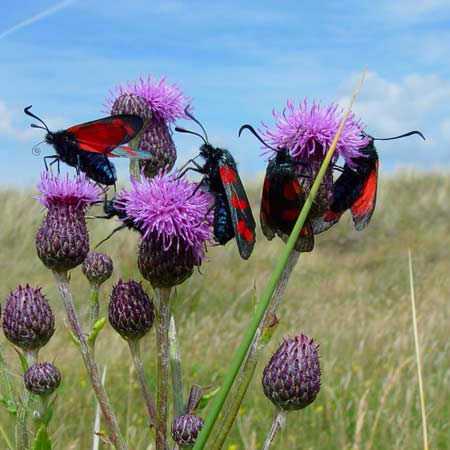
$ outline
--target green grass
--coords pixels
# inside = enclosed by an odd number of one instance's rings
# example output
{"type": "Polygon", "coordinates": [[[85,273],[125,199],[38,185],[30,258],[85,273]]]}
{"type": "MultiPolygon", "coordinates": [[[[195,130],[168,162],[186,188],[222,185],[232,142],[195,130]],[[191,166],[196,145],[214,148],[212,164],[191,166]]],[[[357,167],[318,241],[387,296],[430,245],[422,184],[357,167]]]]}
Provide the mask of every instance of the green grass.
{"type": "MultiPolygon", "coordinates": [[[[418,320],[429,428],[430,449],[449,449],[450,418],[450,344],[448,338],[450,278],[449,273],[450,241],[450,175],[446,173],[423,174],[404,172],[380,181],[378,205],[370,226],[363,232],[354,231],[347,213],[332,230],[316,237],[316,247],[313,253],[302,255],[292,277],[279,311],[280,324],[264,356],[225,448],[259,450],[270,426],[273,408],[262,392],[260,381],[263,366],[284,336],[305,333],[319,342],[323,376],[321,390],[316,401],[307,409],[290,414],[286,428],[273,448],[289,450],[361,449],[423,449],[420,409],[409,295],[407,250],[411,248],[413,256],[418,320]]],[[[186,392],[188,384],[219,385],[252,314],[255,298],[261,294],[281,252],[282,244],[279,239],[269,242],[259,233],[255,250],[249,262],[241,261],[234,243],[209,250],[207,263],[178,289],[174,307],[180,338],[186,392]]],[[[0,290],[2,307],[9,289],[23,283],[42,286],[57,316],[57,330],[50,343],[41,351],[40,360],[55,360],[63,376],[50,431],[56,440],[56,449],[90,449],[95,404],[81,360],[65,329],[64,320],[51,273],[42,266],[34,251],[34,236],[42,216],[39,205],[30,192],[2,190],[0,200],[3,206],[0,233],[0,290]]],[[[98,360],[108,365],[107,388],[131,450],[152,449],[145,410],[133,372],[127,346],[108,325],[98,339],[98,360]]],[[[106,311],[108,293],[117,278],[140,277],[136,264],[137,234],[127,230],[118,233],[103,246],[102,250],[111,255],[115,263],[114,279],[102,286],[102,310],[106,311]]],[[[72,274],[72,285],[80,315],[87,320],[89,289],[78,267],[72,274]]],[[[153,329],[141,343],[149,377],[155,376],[155,346],[153,329]]],[[[89,223],[92,243],[96,243],[116,225],[113,221],[96,220],[89,223]]],[[[14,382],[20,387],[19,367],[11,347],[1,335],[0,346],[10,365],[14,382]]],[[[0,421],[6,429],[12,430],[12,420],[0,409],[0,421]]],[[[259,212],[256,189],[252,194],[255,216],[259,212]]]]}

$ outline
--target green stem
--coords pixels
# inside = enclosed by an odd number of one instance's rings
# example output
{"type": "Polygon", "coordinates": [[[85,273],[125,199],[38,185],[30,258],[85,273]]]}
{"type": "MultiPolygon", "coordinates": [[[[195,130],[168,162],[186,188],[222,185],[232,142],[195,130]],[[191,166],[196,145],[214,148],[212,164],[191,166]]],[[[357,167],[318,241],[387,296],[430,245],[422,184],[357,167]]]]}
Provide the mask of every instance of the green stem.
{"type": "Polygon", "coordinates": [[[276,311],[286,288],[291,274],[297,262],[300,255],[299,251],[293,250],[268,306],[264,317],[261,324],[258,328],[251,346],[249,350],[236,382],[231,389],[224,407],[225,412],[220,424],[218,427],[218,431],[212,446],[212,450],[220,450],[222,447],[238,413],[244,397],[247,391],[259,360],[265,347],[270,340],[278,324],[276,316],[276,311]]]}
{"type": "MultiPolygon", "coordinates": [[[[140,174],[139,159],[130,159],[129,168],[130,175],[137,181],[140,181],[140,174]]],[[[136,148],[138,144],[139,140],[139,136],[134,139],[128,143],[129,147],[136,148]]]]}
{"type": "Polygon", "coordinates": [[[173,397],[174,415],[176,417],[182,414],[184,409],[182,376],[181,365],[181,360],[179,350],[178,340],[174,316],[171,314],[169,329],[169,350],[170,372],[171,376],[173,397]]]}
{"type": "Polygon", "coordinates": [[[277,432],[279,429],[283,429],[285,426],[288,412],[277,408],[273,420],[271,428],[266,438],[263,448],[263,450],[268,450],[273,442],[277,432]]]}
{"type": "Polygon", "coordinates": [[[93,327],[98,320],[99,314],[99,290],[100,286],[98,283],[92,282],[90,284],[91,289],[90,298],[90,318],[91,328],[93,327]]]}
{"type": "Polygon", "coordinates": [[[135,370],[147,410],[150,420],[152,426],[156,429],[157,419],[157,415],[155,406],[153,398],[150,389],[148,385],[143,366],[142,361],[140,354],[140,344],[139,340],[134,339],[130,339],[128,342],[130,350],[133,360],[135,370]]]}
{"type": "Polygon", "coordinates": [[[362,76],[354,93],[347,109],[345,112],[338,130],[319,170],[310,192],[307,197],[301,212],[286,244],[284,250],[259,303],[256,311],[249,325],[241,343],[227,373],[221,388],[211,409],[207,417],[203,428],[194,446],[193,450],[199,450],[203,449],[217,419],[228,394],[255,335],[269,303],[294,247],[300,232],[305,222],[323,178],[330,163],[339,138],[351,109],[352,105],[364,78],[366,70],[362,76]]]}
{"type": "MultiPolygon", "coordinates": [[[[32,398],[30,393],[25,387],[22,402],[18,409],[16,428],[16,434],[17,450],[24,450],[28,449],[28,445],[29,431],[28,427],[30,406],[32,398]]],[[[38,358],[38,354],[39,350],[37,349],[35,350],[31,350],[25,351],[25,356],[27,363],[27,368],[36,363],[38,358]]]]}
{"type": "Polygon", "coordinates": [[[103,413],[108,428],[110,433],[110,439],[117,450],[126,450],[126,445],[122,435],[115,415],[113,411],[108,397],[102,383],[99,371],[92,348],[87,342],[86,335],[82,332],[78,318],[75,310],[71,292],[70,290],[67,272],[59,272],[53,271],[53,273],[66,314],[70,326],[72,331],[78,340],[80,352],[87,370],[92,387],[103,413]]]}
{"type": "Polygon", "coordinates": [[[169,365],[168,358],[169,342],[168,337],[170,312],[169,314],[171,288],[158,288],[158,297],[157,334],[157,348],[158,370],[158,386],[157,409],[156,450],[164,450],[167,433],[168,392],[168,387],[169,365]]]}

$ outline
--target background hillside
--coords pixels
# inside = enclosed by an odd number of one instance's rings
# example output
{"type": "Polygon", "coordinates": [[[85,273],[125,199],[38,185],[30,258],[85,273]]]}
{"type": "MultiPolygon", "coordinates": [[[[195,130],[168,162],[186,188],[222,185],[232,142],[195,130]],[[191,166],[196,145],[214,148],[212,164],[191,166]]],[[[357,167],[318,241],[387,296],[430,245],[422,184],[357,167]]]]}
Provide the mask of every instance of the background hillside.
{"type": "MultiPolygon", "coordinates": [[[[370,226],[363,232],[354,231],[347,213],[332,230],[317,237],[315,251],[302,255],[292,277],[279,312],[280,324],[257,372],[226,448],[255,450],[260,448],[271,423],[273,407],[263,394],[260,384],[261,369],[284,336],[305,333],[319,342],[323,376],[322,388],[316,401],[304,411],[290,414],[285,432],[274,448],[290,450],[309,449],[404,449],[422,449],[421,423],[410,309],[407,252],[409,247],[413,255],[420,336],[422,345],[425,392],[428,409],[430,449],[449,449],[450,347],[449,339],[450,301],[450,174],[436,172],[425,174],[405,172],[381,180],[377,207],[370,226]]],[[[208,250],[209,261],[178,289],[174,307],[181,343],[184,375],[187,381],[204,385],[219,384],[253,310],[255,298],[261,294],[283,246],[279,240],[269,242],[259,233],[254,253],[248,262],[241,261],[234,243],[208,250]]],[[[57,449],[89,449],[95,404],[80,357],[68,337],[51,273],[45,269],[35,254],[34,236],[43,215],[32,191],[1,190],[0,195],[2,210],[0,222],[0,302],[3,308],[8,291],[21,283],[42,286],[57,316],[56,333],[41,353],[40,360],[55,360],[62,373],[63,381],[59,391],[52,427],[57,449]]],[[[107,388],[131,449],[150,449],[145,411],[133,373],[126,343],[107,325],[98,341],[98,359],[108,365],[107,388]]],[[[108,293],[118,277],[141,279],[136,263],[137,234],[127,230],[117,234],[100,248],[114,259],[114,277],[102,287],[102,309],[106,310],[108,293]]],[[[78,267],[72,274],[72,286],[81,316],[87,312],[89,289],[78,267]]],[[[116,222],[97,219],[89,222],[91,241],[94,245],[116,226],[116,222]]],[[[154,379],[155,346],[153,329],[143,340],[143,353],[148,374],[154,379]]],[[[19,370],[13,350],[1,333],[0,348],[10,364],[16,383],[20,383],[19,370]]],[[[259,187],[251,190],[255,216],[259,215],[259,187]]],[[[8,430],[9,417],[0,409],[0,420],[8,430]]]]}

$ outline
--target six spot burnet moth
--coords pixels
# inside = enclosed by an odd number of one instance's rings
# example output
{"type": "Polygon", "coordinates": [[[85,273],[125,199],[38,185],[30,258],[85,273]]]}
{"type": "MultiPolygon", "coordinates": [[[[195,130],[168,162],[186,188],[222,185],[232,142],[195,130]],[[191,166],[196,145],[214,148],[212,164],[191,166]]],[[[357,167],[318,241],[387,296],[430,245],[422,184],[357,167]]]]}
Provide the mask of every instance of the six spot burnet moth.
{"type": "Polygon", "coordinates": [[[393,140],[417,134],[425,140],[425,138],[421,132],[415,130],[398,136],[387,138],[377,138],[367,135],[370,139],[366,147],[359,149],[362,155],[352,160],[356,166],[354,170],[345,164],[340,175],[333,184],[333,198],[329,210],[324,213],[322,217],[315,219],[313,226],[313,230],[314,234],[318,234],[330,228],[333,224],[337,223],[344,212],[349,209],[353,218],[354,228],[359,231],[365,228],[369,223],[375,208],[377,191],[379,162],[378,155],[374,143],[377,140],[393,140]]]}
{"type": "Polygon", "coordinates": [[[31,127],[43,129],[47,132],[44,142],[54,147],[57,155],[45,156],[44,161],[47,169],[47,159],[53,160],[50,164],[61,161],[85,173],[87,177],[101,184],[108,185],[116,184],[116,169],[107,157],[120,156],[143,159],[152,157],[149,153],[128,147],[124,145],[136,137],[141,131],[145,123],[139,116],[131,114],[124,114],[107,117],[97,120],[73,126],[67,129],[56,132],[51,132],[43,120],[30,112],[31,105],[23,110],[28,115],[39,121],[43,126],[31,124],[31,127]]]}
{"type": "MultiPolygon", "coordinates": [[[[375,209],[377,189],[378,171],[378,155],[374,144],[374,140],[392,140],[416,134],[426,138],[418,131],[414,131],[391,138],[374,138],[369,136],[370,140],[367,146],[360,150],[362,156],[354,159],[356,166],[355,170],[345,164],[340,175],[332,185],[332,199],[329,209],[319,216],[310,214],[305,222],[295,246],[296,250],[302,252],[307,252],[312,250],[314,246],[314,234],[319,234],[338,222],[344,212],[350,208],[356,230],[362,230],[367,226],[375,209]]],[[[251,125],[243,125],[239,131],[239,136],[244,129],[250,130],[266,147],[271,148],[276,152],[276,156],[269,161],[263,187],[260,216],[262,230],[265,236],[270,240],[276,235],[280,236],[285,242],[288,238],[304,205],[307,193],[303,190],[299,181],[299,177],[312,175],[307,170],[307,162],[296,161],[291,156],[287,148],[274,149],[264,142],[251,125]]]]}
{"type": "Polygon", "coordinates": [[[255,242],[255,231],[256,225],[247,196],[238,173],[235,160],[228,150],[212,146],[208,141],[207,133],[202,125],[189,111],[189,105],[185,110],[186,115],[200,126],[204,135],[178,127],[174,129],[179,132],[193,134],[198,136],[205,142],[200,148],[199,156],[204,159],[204,165],[199,165],[194,159],[189,162],[193,165],[184,170],[182,174],[189,170],[195,171],[203,175],[200,186],[205,186],[215,199],[212,207],[214,211],[214,235],[216,242],[223,245],[235,237],[240,255],[244,259],[248,259],[253,249],[255,242]]]}

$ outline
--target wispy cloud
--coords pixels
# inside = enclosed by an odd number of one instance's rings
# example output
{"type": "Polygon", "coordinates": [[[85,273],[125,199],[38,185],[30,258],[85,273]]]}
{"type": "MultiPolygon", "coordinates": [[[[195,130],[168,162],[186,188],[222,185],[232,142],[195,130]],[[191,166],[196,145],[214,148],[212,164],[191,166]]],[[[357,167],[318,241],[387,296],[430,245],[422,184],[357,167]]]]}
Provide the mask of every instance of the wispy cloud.
{"type": "Polygon", "coordinates": [[[59,11],[69,6],[75,2],[75,0],[64,0],[64,1],[53,6],[27,19],[22,21],[15,25],[0,33],[0,40],[7,36],[12,34],[19,30],[24,28],[49,16],[54,14],[59,11]]]}

